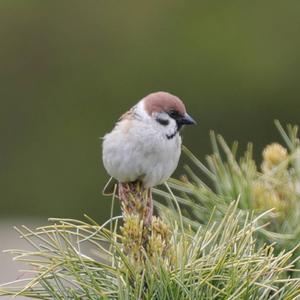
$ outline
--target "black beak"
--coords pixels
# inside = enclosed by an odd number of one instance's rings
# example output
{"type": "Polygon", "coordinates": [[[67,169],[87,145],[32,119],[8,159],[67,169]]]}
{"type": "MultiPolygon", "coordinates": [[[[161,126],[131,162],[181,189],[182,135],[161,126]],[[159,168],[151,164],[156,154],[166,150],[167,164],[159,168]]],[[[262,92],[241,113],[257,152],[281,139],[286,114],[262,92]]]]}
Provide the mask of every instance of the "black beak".
{"type": "Polygon", "coordinates": [[[190,116],[187,114],[184,115],[184,116],[178,119],[177,118],[177,123],[181,125],[195,125],[197,124],[195,120],[190,116]]]}

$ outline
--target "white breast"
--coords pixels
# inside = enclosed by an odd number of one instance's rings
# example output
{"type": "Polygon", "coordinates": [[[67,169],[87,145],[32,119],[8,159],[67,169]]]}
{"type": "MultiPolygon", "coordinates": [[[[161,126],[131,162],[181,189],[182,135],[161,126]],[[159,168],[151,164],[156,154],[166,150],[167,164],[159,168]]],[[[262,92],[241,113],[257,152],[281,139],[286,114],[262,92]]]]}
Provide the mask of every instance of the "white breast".
{"type": "Polygon", "coordinates": [[[111,133],[105,135],[103,143],[103,162],[106,169],[109,174],[121,182],[131,182],[137,180],[141,180],[146,187],[151,187],[162,183],[168,179],[177,167],[181,151],[181,138],[178,133],[171,139],[167,139],[165,133],[160,133],[148,123],[144,123],[135,119],[128,120],[126,119],[117,124],[111,133]]]}

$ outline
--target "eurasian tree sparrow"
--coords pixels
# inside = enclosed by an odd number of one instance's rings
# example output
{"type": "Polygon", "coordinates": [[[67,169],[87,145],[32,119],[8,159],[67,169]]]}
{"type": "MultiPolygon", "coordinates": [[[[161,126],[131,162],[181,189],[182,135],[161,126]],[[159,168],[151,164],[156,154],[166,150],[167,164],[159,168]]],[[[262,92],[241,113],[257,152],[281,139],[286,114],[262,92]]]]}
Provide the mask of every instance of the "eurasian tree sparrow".
{"type": "MultiPolygon", "coordinates": [[[[118,180],[119,184],[119,197],[122,201],[122,187],[124,184],[140,182],[144,188],[149,190],[153,187],[166,181],[172,174],[177,167],[181,151],[181,145],[182,141],[179,132],[183,125],[195,124],[196,122],[187,114],[185,106],[179,98],[167,92],[156,92],[148,95],[142,99],[119,119],[112,131],[104,136],[103,141],[103,162],[108,174],[118,180]]],[[[151,193],[150,191],[150,218],[151,220],[153,207],[151,193]]]]}

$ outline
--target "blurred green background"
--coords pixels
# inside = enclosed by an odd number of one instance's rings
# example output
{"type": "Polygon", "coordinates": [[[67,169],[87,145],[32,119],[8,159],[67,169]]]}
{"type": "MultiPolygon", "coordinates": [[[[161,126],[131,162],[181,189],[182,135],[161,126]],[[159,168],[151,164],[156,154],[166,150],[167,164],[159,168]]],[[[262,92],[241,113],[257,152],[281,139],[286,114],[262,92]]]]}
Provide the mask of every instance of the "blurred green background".
{"type": "Polygon", "coordinates": [[[210,150],[208,132],[210,128],[224,135],[228,142],[238,139],[244,147],[247,141],[255,141],[255,155],[259,158],[263,145],[280,138],[273,125],[273,119],[278,118],[284,123],[288,122],[299,123],[300,67],[300,1],[115,1],[111,0],[83,1],[0,0],[0,137],[0,181],[1,203],[0,216],[81,217],[85,213],[100,221],[108,218],[111,200],[100,195],[107,178],[101,160],[101,142],[99,138],[112,128],[118,117],[141,98],[150,92],[160,90],[172,92],[184,100],[190,113],[198,122],[198,126],[184,130],[184,142],[201,160],[210,150]]]}

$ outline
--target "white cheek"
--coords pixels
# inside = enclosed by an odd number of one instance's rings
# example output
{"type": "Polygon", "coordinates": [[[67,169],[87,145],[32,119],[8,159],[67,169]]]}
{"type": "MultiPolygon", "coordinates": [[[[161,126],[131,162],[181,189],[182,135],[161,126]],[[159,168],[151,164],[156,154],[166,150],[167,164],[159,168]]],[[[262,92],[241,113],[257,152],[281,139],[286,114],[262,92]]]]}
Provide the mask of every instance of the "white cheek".
{"type": "Polygon", "coordinates": [[[167,135],[171,135],[175,132],[177,131],[177,125],[175,120],[171,118],[169,118],[169,124],[165,126],[162,126],[161,124],[162,129],[161,130],[167,135]]]}

